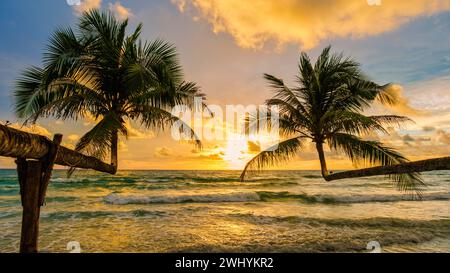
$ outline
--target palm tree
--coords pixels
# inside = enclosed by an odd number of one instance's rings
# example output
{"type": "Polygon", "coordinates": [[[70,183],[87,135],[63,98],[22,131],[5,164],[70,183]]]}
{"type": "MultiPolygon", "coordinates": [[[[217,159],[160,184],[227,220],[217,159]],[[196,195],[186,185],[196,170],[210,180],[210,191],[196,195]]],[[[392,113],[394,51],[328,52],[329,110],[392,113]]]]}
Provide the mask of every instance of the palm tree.
{"type": "MultiPolygon", "coordinates": [[[[321,168],[322,176],[326,179],[329,174],[324,151],[324,144],[328,145],[331,150],[344,153],[356,164],[376,165],[387,166],[407,162],[407,159],[395,150],[377,141],[363,139],[362,135],[375,132],[387,133],[384,125],[396,125],[410,120],[406,117],[393,115],[373,116],[364,115],[363,111],[369,107],[376,100],[384,104],[394,105],[398,99],[386,90],[389,85],[379,85],[367,79],[360,69],[360,65],[351,59],[340,54],[330,54],[330,47],[326,47],[313,65],[306,53],[301,53],[299,65],[299,74],[296,79],[298,86],[294,88],[290,88],[285,85],[282,79],[267,74],[263,75],[275,93],[274,97],[266,101],[266,106],[277,106],[279,110],[279,128],[284,140],[279,143],[276,149],[270,148],[261,152],[247,163],[240,178],[244,180],[247,171],[260,169],[293,158],[304,146],[305,142],[309,140],[313,142],[317,151],[321,168]]],[[[398,188],[402,190],[414,190],[420,194],[420,187],[424,185],[419,175],[411,172],[400,174],[389,174],[397,183],[398,188]]],[[[250,122],[259,122],[257,118],[253,117],[250,122]]]]}
{"type": "MultiPolygon", "coordinates": [[[[126,122],[134,119],[147,128],[158,130],[172,123],[182,121],[170,113],[170,108],[179,103],[191,104],[195,95],[203,97],[195,83],[184,81],[175,47],[161,40],[149,42],[139,40],[142,24],[138,25],[130,35],[126,33],[128,21],[117,21],[111,13],[93,10],[80,16],[77,31],[70,28],[61,28],[54,32],[44,53],[43,67],[31,67],[24,71],[21,78],[17,81],[14,93],[16,115],[28,122],[35,123],[38,118],[51,116],[60,119],[79,119],[89,115],[100,121],[80,139],[76,146],[76,150],[103,159],[109,151],[111,158],[111,163],[117,171],[118,163],[118,136],[127,136],[126,122]]],[[[200,146],[198,139],[192,130],[185,123],[183,130],[190,130],[193,141],[200,146]]]]}

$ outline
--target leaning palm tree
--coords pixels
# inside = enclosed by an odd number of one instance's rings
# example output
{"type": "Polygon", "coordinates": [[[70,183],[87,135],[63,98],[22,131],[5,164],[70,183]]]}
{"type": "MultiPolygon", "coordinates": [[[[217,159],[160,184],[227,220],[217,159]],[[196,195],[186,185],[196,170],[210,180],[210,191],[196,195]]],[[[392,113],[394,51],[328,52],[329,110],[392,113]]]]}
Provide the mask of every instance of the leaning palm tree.
{"type": "MultiPolygon", "coordinates": [[[[16,115],[28,122],[35,123],[38,118],[50,116],[61,119],[77,119],[89,116],[100,121],[80,139],[75,150],[103,159],[109,152],[111,156],[111,163],[117,171],[118,163],[118,139],[120,135],[126,137],[128,132],[126,121],[135,120],[150,129],[162,129],[169,124],[182,121],[170,113],[170,108],[179,103],[190,104],[195,96],[203,96],[195,84],[184,80],[175,47],[161,40],[146,42],[139,39],[142,27],[142,23],[128,36],[126,32],[128,21],[117,21],[111,13],[94,10],[83,14],[80,18],[77,29],[63,28],[54,31],[44,55],[43,67],[32,67],[24,71],[21,78],[17,82],[14,93],[16,115]]],[[[198,139],[186,123],[182,130],[190,130],[193,141],[200,146],[198,139]]]]}
{"type": "MultiPolygon", "coordinates": [[[[395,150],[377,141],[363,139],[362,135],[376,132],[387,133],[385,125],[396,125],[410,120],[406,117],[394,115],[368,116],[362,113],[375,101],[392,105],[399,99],[386,90],[389,85],[379,85],[369,80],[362,72],[358,63],[340,54],[330,54],[330,47],[326,47],[313,65],[306,53],[301,53],[297,81],[298,86],[294,88],[287,87],[281,79],[268,74],[264,76],[275,93],[274,97],[266,101],[266,106],[278,106],[279,128],[284,140],[279,143],[276,149],[272,147],[258,154],[246,164],[241,176],[243,181],[247,171],[260,169],[293,158],[304,146],[308,139],[315,144],[320,163],[322,175],[326,179],[329,174],[324,151],[324,144],[328,145],[331,150],[344,153],[356,164],[376,165],[387,166],[406,162],[408,160],[395,150]]],[[[420,194],[420,188],[424,184],[418,173],[390,174],[397,183],[398,188],[402,190],[414,190],[420,194]]],[[[251,117],[250,122],[260,122],[259,118],[251,117]]],[[[270,122],[270,118],[263,122],[270,122]]]]}

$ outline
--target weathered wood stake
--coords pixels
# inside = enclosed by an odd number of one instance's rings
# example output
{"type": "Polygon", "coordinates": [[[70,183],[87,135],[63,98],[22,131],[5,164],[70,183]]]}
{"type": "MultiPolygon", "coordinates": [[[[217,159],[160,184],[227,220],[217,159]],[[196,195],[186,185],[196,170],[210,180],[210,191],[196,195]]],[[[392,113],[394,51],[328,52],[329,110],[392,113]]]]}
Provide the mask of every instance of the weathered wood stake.
{"type": "Polygon", "coordinates": [[[23,209],[20,248],[20,253],[36,253],[37,251],[39,224],[39,213],[40,215],[39,196],[42,164],[40,161],[32,160],[27,161],[18,161],[18,173],[23,172],[26,168],[26,176],[20,178],[24,179],[19,183],[21,184],[22,202],[23,209]]]}
{"type": "Polygon", "coordinates": [[[63,136],[60,134],[55,134],[53,140],[53,144],[50,148],[47,156],[43,161],[43,168],[42,172],[43,172],[40,185],[39,202],[39,206],[43,206],[44,205],[45,197],[47,189],[52,173],[54,164],[62,139],[63,136]]]}
{"type": "Polygon", "coordinates": [[[20,191],[23,210],[20,249],[20,253],[36,253],[38,248],[40,208],[44,204],[46,192],[60,144],[62,140],[62,135],[56,134],[54,137],[53,142],[46,156],[39,160],[27,160],[19,157],[16,161],[20,187],[20,191]]]}
{"type": "Polygon", "coordinates": [[[91,156],[87,156],[79,152],[60,146],[62,135],[55,135],[53,141],[43,136],[25,132],[4,125],[0,125],[0,156],[16,158],[17,169],[20,187],[20,193],[23,210],[20,252],[24,253],[37,252],[40,208],[45,202],[45,197],[54,164],[71,167],[96,170],[102,172],[113,174],[117,173],[117,164],[111,165],[91,156]]]}

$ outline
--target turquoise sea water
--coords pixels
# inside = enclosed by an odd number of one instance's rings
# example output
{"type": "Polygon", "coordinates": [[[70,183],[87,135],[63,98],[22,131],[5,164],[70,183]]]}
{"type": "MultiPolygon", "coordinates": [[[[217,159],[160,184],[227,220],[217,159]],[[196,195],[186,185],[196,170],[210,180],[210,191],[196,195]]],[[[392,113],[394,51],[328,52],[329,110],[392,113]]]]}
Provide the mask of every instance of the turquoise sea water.
{"type": "MultiPolygon", "coordinates": [[[[379,241],[383,252],[450,252],[450,172],[433,172],[423,175],[428,186],[424,192],[422,201],[410,200],[409,196],[397,191],[389,181],[376,177],[329,182],[325,182],[317,171],[273,171],[263,172],[245,182],[238,182],[239,171],[120,171],[116,177],[88,171],[79,171],[70,178],[66,178],[66,171],[58,170],[54,174],[48,190],[46,205],[41,210],[40,239],[40,250],[47,252],[68,252],[67,244],[72,241],[79,242],[82,252],[223,252],[364,252],[369,241],[379,241]]],[[[0,170],[0,252],[16,252],[19,248],[21,209],[16,170],[0,170]]]]}

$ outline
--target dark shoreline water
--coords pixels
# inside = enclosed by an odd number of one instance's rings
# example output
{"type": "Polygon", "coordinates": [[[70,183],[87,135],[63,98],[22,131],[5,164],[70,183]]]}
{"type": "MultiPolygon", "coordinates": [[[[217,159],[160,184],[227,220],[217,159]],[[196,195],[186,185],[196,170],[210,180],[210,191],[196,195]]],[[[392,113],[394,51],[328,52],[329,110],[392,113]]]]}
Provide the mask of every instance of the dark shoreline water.
{"type": "MultiPolygon", "coordinates": [[[[116,177],[87,171],[78,171],[72,178],[67,178],[64,171],[56,169],[49,187],[47,203],[42,209],[40,247],[45,252],[67,252],[67,242],[78,241],[85,252],[258,252],[342,252],[365,251],[368,241],[379,241],[386,251],[412,252],[416,251],[435,252],[450,251],[450,172],[432,172],[423,176],[427,184],[422,201],[411,200],[409,196],[397,191],[390,182],[377,177],[347,180],[329,183],[324,182],[317,171],[268,171],[252,177],[247,182],[238,182],[239,171],[120,171],[116,177]]],[[[20,232],[21,207],[15,170],[0,170],[0,252],[17,252],[20,232]]]]}

